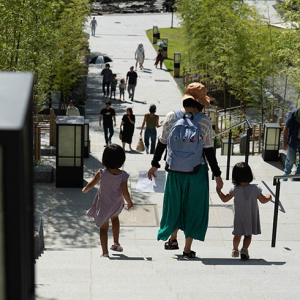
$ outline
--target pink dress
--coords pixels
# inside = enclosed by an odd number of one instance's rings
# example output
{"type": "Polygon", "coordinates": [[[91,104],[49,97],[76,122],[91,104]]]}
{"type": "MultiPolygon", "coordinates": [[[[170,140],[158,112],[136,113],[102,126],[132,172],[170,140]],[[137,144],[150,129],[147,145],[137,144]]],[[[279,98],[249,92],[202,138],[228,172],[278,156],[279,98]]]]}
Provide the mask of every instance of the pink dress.
{"type": "Polygon", "coordinates": [[[87,212],[86,214],[91,217],[94,217],[96,224],[96,226],[100,228],[104,223],[109,221],[109,217],[118,216],[121,212],[124,206],[124,200],[121,187],[122,183],[128,179],[130,175],[124,171],[118,175],[114,175],[110,173],[107,169],[100,169],[100,186],[98,190],[95,198],[91,208],[87,212]]]}

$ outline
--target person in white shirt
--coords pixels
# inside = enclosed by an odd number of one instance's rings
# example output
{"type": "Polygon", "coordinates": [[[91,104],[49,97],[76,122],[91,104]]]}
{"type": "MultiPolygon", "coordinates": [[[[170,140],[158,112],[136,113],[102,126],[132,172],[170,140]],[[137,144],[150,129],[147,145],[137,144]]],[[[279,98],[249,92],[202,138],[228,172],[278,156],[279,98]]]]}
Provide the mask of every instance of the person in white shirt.
{"type": "Polygon", "coordinates": [[[75,107],[75,102],[74,100],[70,100],[69,105],[67,108],[66,113],[67,116],[80,116],[80,113],[77,107],[75,107]]]}

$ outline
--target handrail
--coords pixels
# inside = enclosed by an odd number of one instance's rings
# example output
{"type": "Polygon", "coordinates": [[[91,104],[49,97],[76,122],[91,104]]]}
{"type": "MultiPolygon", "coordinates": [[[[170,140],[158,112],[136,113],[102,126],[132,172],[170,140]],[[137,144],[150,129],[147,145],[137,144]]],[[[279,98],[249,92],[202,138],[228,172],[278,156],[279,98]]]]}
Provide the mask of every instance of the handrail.
{"type": "Polygon", "coordinates": [[[247,123],[248,127],[248,128],[252,128],[252,126],[249,120],[247,119],[244,120],[230,127],[219,133],[217,133],[211,138],[214,138],[226,132],[227,132],[232,129],[241,125],[245,123],[247,123]]]}
{"type": "Polygon", "coordinates": [[[280,179],[285,179],[292,178],[292,179],[296,178],[300,179],[300,174],[296,175],[282,175],[274,176],[273,179],[273,185],[276,186],[275,201],[274,211],[273,224],[272,240],[271,247],[275,247],[276,239],[277,228],[278,218],[279,197],[280,193],[280,179]]]}
{"type": "Polygon", "coordinates": [[[292,179],[296,178],[300,178],[300,174],[297,174],[293,175],[278,175],[273,177],[273,183],[274,187],[276,184],[276,180],[279,179],[287,179],[291,178],[292,179]]]}

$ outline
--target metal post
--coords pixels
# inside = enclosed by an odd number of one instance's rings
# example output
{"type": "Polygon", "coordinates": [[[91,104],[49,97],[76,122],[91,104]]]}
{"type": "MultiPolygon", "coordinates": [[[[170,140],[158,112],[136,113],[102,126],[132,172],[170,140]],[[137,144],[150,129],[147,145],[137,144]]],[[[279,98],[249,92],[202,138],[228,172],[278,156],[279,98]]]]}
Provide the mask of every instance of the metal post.
{"type": "MultiPolygon", "coordinates": [[[[216,154],[217,141],[217,137],[215,137],[214,140],[214,151],[216,154]]],[[[214,180],[214,175],[212,171],[212,180],[214,180]]]]}
{"type": "Polygon", "coordinates": [[[258,141],[258,145],[259,149],[258,147],[258,153],[261,153],[261,136],[262,124],[263,123],[259,122],[259,132],[258,141]]]}
{"type": "Polygon", "coordinates": [[[245,163],[248,164],[250,143],[250,137],[252,133],[252,128],[248,128],[247,131],[246,147],[245,156],[245,163]]]}
{"type": "Polygon", "coordinates": [[[228,146],[227,161],[226,179],[227,180],[229,180],[230,162],[231,150],[231,146],[232,132],[233,131],[229,130],[229,135],[228,146]]]}
{"type": "Polygon", "coordinates": [[[35,146],[34,150],[35,148],[34,154],[35,152],[35,158],[36,162],[38,159],[38,124],[36,121],[34,124],[35,129],[34,132],[35,132],[34,139],[34,148],[35,146]]]}
{"type": "Polygon", "coordinates": [[[37,128],[38,132],[37,147],[37,156],[36,160],[38,160],[38,162],[41,158],[41,128],[39,125],[37,128]]]}
{"type": "Polygon", "coordinates": [[[215,120],[215,133],[218,133],[219,132],[218,123],[218,118],[219,120],[218,116],[218,112],[216,109],[215,120]]]}
{"type": "Polygon", "coordinates": [[[276,239],[277,228],[278,216],[279,199],[280,189],[280,179],[275,179],[273,185],[276,185],[276,190],[275,201],[274,212],[273,225],[272,242],[271,247],[275,247],[276,239]]]}
{"type": "Polygon", "coordinates": [[[254,155],[254,154],[255,148],[254,150],[255,146],[255,132],[256,126],[257,125],[253,124],[253,128],[252,139],[252,155],[254,155]]]}

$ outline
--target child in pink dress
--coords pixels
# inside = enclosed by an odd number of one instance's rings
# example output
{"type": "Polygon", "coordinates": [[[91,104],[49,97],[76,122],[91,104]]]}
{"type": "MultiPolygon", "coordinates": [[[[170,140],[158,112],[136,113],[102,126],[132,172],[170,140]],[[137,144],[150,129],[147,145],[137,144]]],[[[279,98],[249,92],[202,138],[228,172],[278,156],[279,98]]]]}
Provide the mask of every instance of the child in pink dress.
{"type": "Polygon", "coordinates": [[[127,182],[129,175],[128,173],[119,169],[124,163],[126,158],[123,148],[115,144],[113,144],[106,147],[103,153],[102,161],[102,165],[106,167],[106,169],[101,169],[97,172],[92,180],[83,188],[82,192],[86,193],[90,190],[100,181],[100,185],[94,201],[91,208],[87,212],[88,216],[94,217],[96,224],[96,226],[100,228],[100,240],[103,252],[102,257],[109,257],[108,248],[108,239],[109,219],[111,219],[114,242],[110,249],[116,251],[122,252],[124,250],[119,243],[119,237],[120,225],[118,216],[121,212],[124,206],[124,197],[127,203],[127,209],[130,209],[133,205],[128,191],[127,182]]]}

